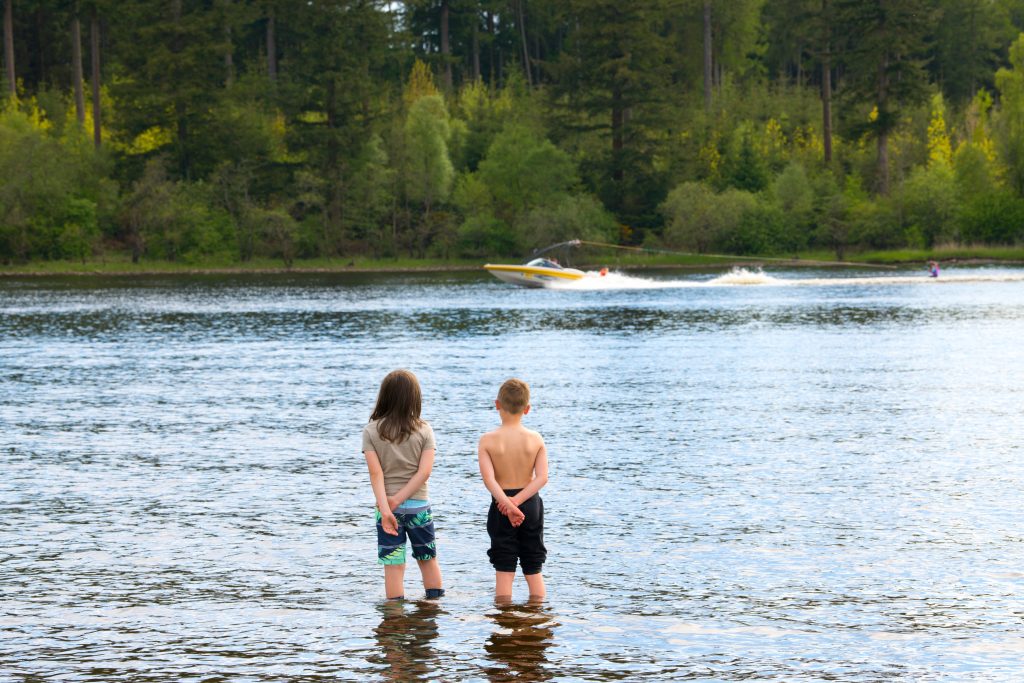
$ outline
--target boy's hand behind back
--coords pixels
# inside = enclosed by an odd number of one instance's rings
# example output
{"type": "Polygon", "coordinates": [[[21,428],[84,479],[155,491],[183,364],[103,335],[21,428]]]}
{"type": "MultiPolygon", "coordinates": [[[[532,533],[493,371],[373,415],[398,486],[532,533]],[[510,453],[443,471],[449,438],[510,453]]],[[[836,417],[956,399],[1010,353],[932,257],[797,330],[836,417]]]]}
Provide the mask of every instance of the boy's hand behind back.
{"type": "Polygon", "coordinates": [[[498,505],[500,512],[508,518],[513,527],[517,527],[522,524],[525,519],[525,514],[515,505],[509,501],[504,501],[498,505]]]}

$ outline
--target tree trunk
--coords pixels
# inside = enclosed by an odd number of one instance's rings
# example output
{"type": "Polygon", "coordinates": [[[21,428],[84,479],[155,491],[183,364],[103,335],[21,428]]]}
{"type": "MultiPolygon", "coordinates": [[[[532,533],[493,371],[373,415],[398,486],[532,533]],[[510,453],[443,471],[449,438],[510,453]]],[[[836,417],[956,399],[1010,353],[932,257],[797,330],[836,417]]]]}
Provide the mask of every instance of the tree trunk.
{"type": "Polygon", "coordinates": [[[228,89],[233,85],[235,74],[235,70],[233,62],[233,47],[231,23],[230,17],[231,13],[231,0],[223,0],[224,4],[224,25],[223,29],[225,44],[224,60],[225,72],[225,85],[228,89]]]}
{"type": "Polygon", "coordinates": [[[449,17],[450,13],[448,0],[442,0],[441,4],[440,27],[441,51],[444,62],[444,83],[446,92],[451,92],[452,88],[452,72],[450,56],[449,25],[449,17]]]}
{"type": "Polygon", "coordinates": [[[479,18],[478,14],[474,10],[472,36],[472,66],[473,80],[476,81],[480,79],[481,75],[480,50],[479,39],[479,28],[478,24],[479,18]]]}
{"type": "Polygon", "coordinates": [[[489,37],[488,43],[489,57],[489,81],[492,86],[496,84],[496,65],[494,41],[495,28],[494,17],[493,13],[488,12],[486,16],[487,20],[487,30],[489,37]]]}
{"type": "Polygon", "coordinates": [[[831,70],[831,39],[832,25],[829,0],[821,0],[821,13],[823,37],[822,74],[821,96],[822,100],[823,136],[823,151],[824,161],[827,165],[832,159],[832,120],[831,105],[832,93],[831,70]]]}
{"type": "Polygon", "coordinates": [[[335,74],[329,74],[326,86],[326,96],[325,109],[328,132],[326,148],[327,155],[326,164],[327,191],[324,230],[325,246],[333,256],[339,254],[336,236],[340,234],[342,205],[340,176],[339,171],[341,152],[338,137],[337,86],[335,74]]]}
{"type": "Polygon", "coordinates": [[[72,74],[75,98],[76,118],[80,127],[84,126],[85,120],[85,109],[83,79],[83,67],[81,37],[81,22],[76,12],[71,23],[72,58],[72,74]]]}
{"type": "Polygon", "coordinates": [[[622,152],[624,145],[624,137],[623,133],[624,123],[624,111],[622,103],[622,93],[618,86],[614,86],[612,94],[611,130],[612,134],[613,166],[613,179],[621,188],[621,183],[624,178],[624,170],[622,164],[622,152]]]}
{"type": "Polygon", "coordinates": [[[977,3],[972,2],[969,9],[970,17],[969,26],[971,65],[970,74],[970,92],[972,96],[977,93],[976,80],[975,76],[976,72],[974,60],[976,59],[978,54],[977,45],[977,27],[976,23],[977,3]]]}
{"type": "Polygon", "coordinates": [[[522,42],[524,71],[527,79],[527,85],[532,88],[533,82],[531,67],[531,62],[529,53],[525,23],[525,11],[523,6],[524,0],[518,0],[516,4],[521,38],[522,42]]]}
{"type": "MultiPolygon", "coordinates": [[[[174,113],[176,125],[176,139],[179,155],[179,172],[181,177],[187,181],[190,177],[190,161],[188,153],[188,137],[189,133],[186,104],[179,94],[174,101],[174,113]]],[[[185,47],[180,29],[183,15],[183,0],[172,0],[171,4],[173,21],[177,30],[177,34],[173,41],[171,51],[175,54],[181,53],[185,47]]]]}
{"type": "Polygon", "coordinates": [[[540,31],[533,33],[534,53],[532,59],[534,70],[534,84],[541,85],[541,68],[540,64],[541,56],[540,31]]]}
{"type": "Polygon", "coordinates": [[[100,70],[100,26],[95,7],[93,7],[90,25],[90,32],[91,44],[90,48],[91,68],[91,75],[93,131],[94,143],[98,149],[102,143],[101,121],[102,123],[100,97],[101,93],[100,70]]]}
{"type": "Polygon", "coordinates": [[[823,133],[823,147],[824,161],[827,165],[832,159],[832,125],[831,102],[832,93],[831,80],[831,71],[830,46],[826,44],[826,49],[824,55],[822,65],[822,87],[821,91],[822,101],[823,133]]]}
{"type": "Polygon", "coordinates": [[[712,103],[712,27],[711,0],[704,0],[703,13],[703,52],[704,98],[705,110],[710,111],[712,103]]]}
{"type": "Polygon", "coordinates": [[[14,56],[13,31],[13,4],[14,0],[6,0],[4,18],[4,46],[6,73],[9,95],[14,98],[17,95],[14,56]]]}
{"type": "Polygon", "coordinates": [[[276,81],[278,72],[277,61],[275,8],[273,4],[267,6],[266,44],[268,77],[273,84],[276,81]]]}
{"type": "Polygon", "coordinates": [[[890,182],[889,171],[888,146],[889,124],[887,109],[888,83],[887,69],[888,65],[888,55],[883,55],[879,62],[878,71],[876,111],[879,118],[876,132],[877,138],[877,176],[878,192],[882,195],[888,195],[890,182]]]}

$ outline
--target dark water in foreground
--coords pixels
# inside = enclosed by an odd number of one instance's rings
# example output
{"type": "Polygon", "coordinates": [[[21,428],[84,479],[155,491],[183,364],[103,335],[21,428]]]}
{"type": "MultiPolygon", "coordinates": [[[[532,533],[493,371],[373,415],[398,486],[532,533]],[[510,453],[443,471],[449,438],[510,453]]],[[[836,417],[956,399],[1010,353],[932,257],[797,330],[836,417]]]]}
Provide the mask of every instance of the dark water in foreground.
{"type": "MultiPolygon", "coordinates": [[[[660,274],[655,285],[621,277],[587,291],[517,291],[478,274],[175,279],[0,280],[0,681],[559,681],[660,680],[1016,681],[1024,678],[1024,270],[964,270],[930,281],[914,273],[780,271],[765,277],[660,274]],[[383,373],[401,365],[417,372],[440,447],[431,486],[448,597],[438,604],[382,605],[369,487],[358,439],[383,373]],[[513,606],[493,605],[484,524],[488,499],[476,472],[475,439],[496,423],[490,402],[501,380],[515,374],[532,383],[535,405],[526,422],[546,436],[553,468],[546,491],[549,602],[528,606],[520,583],[513,606]]],[[[409,568],[406,594],[417,595],[417,571],[409,568]]]]}

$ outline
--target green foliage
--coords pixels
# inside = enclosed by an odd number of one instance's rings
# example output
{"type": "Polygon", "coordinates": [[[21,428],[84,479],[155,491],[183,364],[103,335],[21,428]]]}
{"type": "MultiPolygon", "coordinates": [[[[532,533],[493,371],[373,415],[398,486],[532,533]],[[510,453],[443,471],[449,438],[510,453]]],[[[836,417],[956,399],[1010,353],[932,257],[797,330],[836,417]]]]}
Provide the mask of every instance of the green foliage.
{"type": "Polygon", "coordinates": [[[513,222],[525,212],[537,206],[549,205],[569,192],[578,182],[573,163],[569,156],[540,135],[534,128],[523,124],[511,123],[493,141],[477,172],[493,199],[495,214],[506,221],[513,222]]]}
{"type": "Polygon", "coordinates": [[[967,201],[961,212],[961,236],[964,242],[970,244],[1018,244],[1024,240],[1024,200],[1007,191],[998,191],[985,195],[979,195],[967,201]]]}
{"type": "Polygon", "coordinates": [[[110,251],[180,263],[211,259],[248,263],[301,258],[512,255],[568,238],[655,244],[701,251],[788,254],[807,248],[832,250],[839,258],[865,248],[929,248],[958,240],[1010,244],[1019,241],[1019,198],[1024,196],[1024,37],[1009,45],[1024,18],[1021,0],[712,0],[711,103],[704,103],[703,2],[579,0],[503,4],[448,0],[448,49],[441,45],[442,4],[425,0],[395,4],[351,0],[238,2],[96,1],[79,8],[100,18],[103,148],[98,151],[76,121],[67,26],[72,4],[14,3],[19,95],[0,102],[0,262],[111,257],[110,251]],[[834,93],[833,163],[823,166],[822,62],[829,60],[834,93]],[[268,43],[273,16],[277,43],[268,43]]]}
{"type": "Polygon", "coordinates": [[[893,198],[881,197],[873,201],[869,200],[850,203],[849,210],[851,237],[860,245],[875,249],[884,249],[902,246],[904,242],[904,235],[900,219],[899,205],[893,198]]]}
{"type": "Polygon", "coordinates": [[[469,216],[458,229],[458,236],[461,252],[466,256],[482,257],[489,254],[500,255],[516,255],[520,250],[519,242],[509,226],[488,213],[477,213],[469,216]]]}
{"type": "Polygon", "coordinates": [[[171,180],[167,174],[164,159],[155,159],[148,164],[143,175],[126,198],[121,220],[138,257],[143,254],[160,259],[189,262],[208,256],[229,255],[237,243],[233,238],[235,226],[228,212],[213,205],[209,187],[202,184],[171,180]]]}
{"type": "Polygon", "coordinates": [[[960,146],[954,154],[953,165],[957,199],[962,202],[967,201],[974,197],[988,194],[997,188],[997,171],[984,149],[977,145],[971,143],[967,143],[960,146]]]}
{"type": "Polygon", "coordinates": [[[774,180],[771,193],[776,207],[781,211],[784,224],[783,229],[777,233],[778,243],[771,247],[782,252],[793,253],[806,248],[813,225],[814,217],[815,191],[802,164],[793,161],[774,180]]]}
{"type": "Polygon", "coordinates": [[[956,238],[956,222],[959,202],[957,198],[955,174],[949,165],[938,163],[928,167],[920,167],[914,170],[902,189],[902,194],[906,227],[906,245],[931,249],[936,243],[943,243],[956,238]]]}
{"type": "Polygon", "coordinates": [[[1024,33],[1011,46],[1009,51],[1011,68],[1002,68],[995,74],[996,84],[1001,94],[1002,105],[995,122],[996,133],[1001,157],[1007,168],[1009,181],[1018,194],[1024,194],[1024,33]]]}
{"type": "Polygon", "coordinates": [[[1013,40],[1014,32],[1005,3],[986,0],[939,0],[940,13],[936,28],[930,69],[948,99],[955,104],[962,104],[970,100],[980,87],[992,87],[994,72],[1008,44],[1013,40]]]}
{"type": "Polygon", "coordinates": [[[74,258],[81,259],[91,254],[100,238],[100,205],[111,205],[111,184],[104,179],[108,169],[102,156],[94,151],[87,141],[73,134],[60,138],[53,137],[38,111],[27,113],[11,108],[0,112],[0,250],[0,260],[13,260],[74,258]]]}
{"type": "Polygon", "coordinates": [[[438,95],[420,97],[411,105],[405,128],[407,164],[405,180],[406,191],[409,198],[422,204],[427,212],[438,202],[446,200],[450,192],[455,171],[448,155],[448,142],[450,135],[447,111],[442,98],[438,95]]]}
{"type": "Polygon", "coordinates": [[[750,192],[758,192],[765,188],[768,182],[768,170],[755,144],[753,127],[748,123],[737,127],[723,165],[722,176],[722,181],[725,185],[750,192]]]}
{"type": "Polygon", "coordinates": [[[877,141],[877,169],[876,186],[881,194],[888,194],[890,187],[888,159],[888,137],[899,127],[905,107],[923,100],[927,94],[927,75],[923,67],[928,37],[933,28],[935,17],[930,0],[901,0],[897,2],[882,0],[835,0],[837,28],[845,41],[841,55],[849,73],[842,91],[853,115],[862,115],[865,105],[871,114],[862,120],[847,116],[848,126],[853,136],[859,137],[866,132],[877,141]]]}
{"type": "Polygon", "coordinates": [[[529,250],[537,249],[550,244],[575,239],[603,242],[612,242],[617,238],[618,226],[614,218],[600,203],[596,198],[588,195],[565,195],[550,204],[536,206],[525,214],[519,222],[524,246],[529,250]]]}
{"type": "Polygon", "coordinates": [[[684,182],[669,193],[661,208],[666,220],[666,224],[663,236],[664,242],[669,247],[691,249],[699,253],[707,253],[714,248],[726,244],[738,231],[745,214],[754,211],[758,205],[757,197],[747,191],[731,188],[719,194],[707,185],[699,182],[684,182]]]}
{"type": "Polygon", "coordinates": [[[366,248],[379,254],[385,251],[393,252],[396,246],[390,243],[389,213],[395,200],[394,184],[396,173],[389,165],[389,159],[380,135],[372,135],[354,161],[350,182],[345,187],[345,205],[351,207],[348,213],[349,233],[352,239],[363,244],[366,248]]]}
{"type": "Polygon", "coordinates": [[[793,253],[799,250],[796,237],[782,210],[775,205],[762,201],[757,201],[754,205],[744,212],[735,228],[720,237],[721,250],[725,253],[734,254],[775,254],[784,252],[793,253]]]}
{"type": "Polygon", "coordinates": [[[89,199],[79,198],[70,198],[64,208],[63,215],[59,217],[58,223],[61,227],[58,242],[62,258],[75,259],[85,262],[86,258],[91,255],[100,236],[100,232],[97,219],[97,208],[95,203],[89,199]]]}
{"type": "Polygon", "coordinates": [[[616,233],[617,227],[613,219],[594,198],[577,193],[578,177],[572,160],[542,135],[535,125],[515,121],[507,125],[494,139],[475,173],[466,174],[460,179],[454,199],[467,218],[459,233],[464,253],[479,253],[488,246],[506,253],[573,238],[608,239],[616,233]]]}
{"type": "Polygon", "coordinates": [[[837,260],[843,260],[850,241],[850,207],[866,200],[866,195],[854,176],[848,176],[845,187],[841,188],[835,176],[829,172],[825,172],[815,178],[814,185],[814,221],[816,226],[810,236],[813,244],[832,250],[837,260]]]}

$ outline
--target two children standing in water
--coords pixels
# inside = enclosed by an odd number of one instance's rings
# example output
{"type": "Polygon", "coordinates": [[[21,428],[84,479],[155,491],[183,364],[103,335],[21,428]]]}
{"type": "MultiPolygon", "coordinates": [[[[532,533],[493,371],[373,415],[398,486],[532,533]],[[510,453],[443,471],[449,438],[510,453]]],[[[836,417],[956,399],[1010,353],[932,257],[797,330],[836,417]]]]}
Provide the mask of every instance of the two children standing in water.
{"type": "MultiPolygon", "coordinates": [[[[436,446],[431,426],[421,418],[421,392],[415,376],[407,370],[396,370],[384,377],[369,424],[363,430],[362,445],[377,506],[378,561],[385,568],[385,592],[388,599],[403,599],[406,544],[407,539],[420,568],[427,599],[444,596],[442,577],[436,557],[434,530],[427,484],[433,465],[436,446]]],[[[510,598],[517,564],[521,565],[532,599],[542,599],[546,593],[541,568],[547,556],[543,541],[543,503],[537,492],[548,482],[547,452],[541,435],[522,426],[522,419],[530,410],[528,384],[512,378],[501,386],[495,404],[501,419],[501,426],[481,437],[478,450],[480,473],[492,499],[486,525],[491,542],[488,554],[496,572],[495,593],[497,599],[510,598]]]]}

